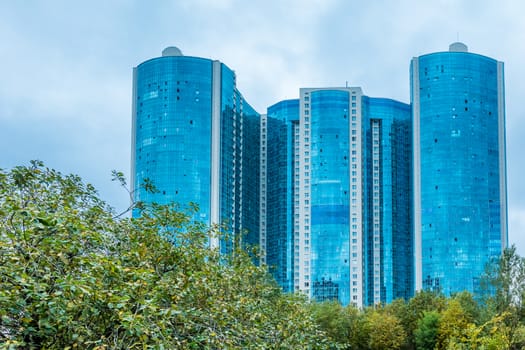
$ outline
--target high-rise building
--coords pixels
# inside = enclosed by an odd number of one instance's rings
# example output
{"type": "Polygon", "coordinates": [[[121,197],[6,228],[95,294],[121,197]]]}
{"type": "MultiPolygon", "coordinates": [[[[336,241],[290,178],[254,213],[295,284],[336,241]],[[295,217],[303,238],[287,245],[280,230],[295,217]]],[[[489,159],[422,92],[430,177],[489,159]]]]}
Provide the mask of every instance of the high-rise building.
{"type": "MultiPolygon", "coordinates": [[[[197,204],[200,210],[196,219],[207,224],[219,223],[228,225],[233,232],[240,233],[246,231],[245,242],[259,244],[259,148],[260,126],[259,115],[244,99],[236,87],[236,78],[234,72],[221,62],[203,58],[183,56],[177,47],[168,47],[162,52],[162,56],[145,61],[133,69],[132,136],[132,187],[135,201],[166,203],[175,202],[184,205],[192,202],[197,204]],[[157,193],[146,192],[140,185],[148,178],[159,189],[157,193]]],[[[221,250],[228,250],[228,244],[221,244],[221,250]]],[[[220,243],[213,239],[210,244],[215,246],[220,243]]]]}
{"type": "Polygon", "coordinates": [[[261,153],[262,169],[261,174],[266,175],[261,180],[261,197],[261,205],[264,206],[261,211],[261,216],[266,215],[267,220],[261,224],[261,246],[265,248],[264,261],[275,278],[284,291],[290,292],[294,290],[293,280],[294,270],[294,204],[297,191],[295,184],[298,180],[299,175],[294,166],[296,160],[299,156],[299,99],[282,101],[268,108],[267,114],[262,117],[261,153]]]}
{"type": "Polygon", "coordinates": [[[393,100],[364,97],[360,88],[309,88],[300,90],[300,99],[284,101],[269,107],[261,140],[267,140],[265,169],[266,198],[266,261],[277,280],[285,290],[300,290],[317,300],[337,300],[345,305],[351,303],[359,306],[390,301],[399,297],[410,298],[413,289],[411,216],[409,211],[411,180],[411,159],[410,106],[393,100]]]}
{"type": "MultiPolygon", "coordinates": [[[[136,201],[167,203],[197,203],[201,209],[195,218],[207,224],[224,223],[246,243],[261,245],[261,260],[286,292],[301,291],[317,301],[336,300],[345,305],[363,306],[411,297],[414,290],[425,289],[439,291],[447,295],[464,290],[480,294],[480,278],[488,261],[499,256],[507,244],[507,218],[503,63],[487,57],[470,53],[463,43],[453,43],[448,51],[415,57],[411,63],[411,106],[394,100],[367,97],[359,87],[301,88],[298,98],[273,104],[262,117],[247,103],[237,89],[234,72],[221,62],[202,58],[184,56],[175,46],[164,49],[162,56],[145,61],[136,67],[133,74],[132,188],[136,201]],[[152,194],[140,186],[147,178],[160,190],[152,194]]],[[[231,246],[225,241],[211,240],[211,244],[226,253],[231,246]]]]}
{"type": "Polygon", "coordinates": [[[413,234],[411,208],[412,180],[412,155],[411,110],[410,105],[389,99],[363,97],[363,118],[366,124],[361,125],[366,136],[364,143],[364,190],[366,206],[364,211],[366,246],[367,255],[365,261],[367,281],[366,304],[388,303],[398,298],[408,299],[413,295],[414,287],[413,250],[413,234]]]}
{"type": "Polygon", "coordinates": [[[413,111],[414,216],[416,289],[438,290],[446,295],[463,290],[480,293],[480,278],[488,261],[499,256],[507,244],[507,231],[504,88],[503,63],[488,57],[468,52],[466,45],[454,42],[448,52],[433,53],[414,58],[411,63],[411,99],[413,111]]]}

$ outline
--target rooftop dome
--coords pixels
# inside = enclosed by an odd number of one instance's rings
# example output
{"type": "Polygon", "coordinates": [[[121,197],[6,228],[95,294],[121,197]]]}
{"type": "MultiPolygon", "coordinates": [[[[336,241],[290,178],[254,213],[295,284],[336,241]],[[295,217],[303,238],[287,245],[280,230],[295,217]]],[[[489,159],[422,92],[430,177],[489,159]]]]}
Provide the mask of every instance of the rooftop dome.
{"type": "Polygon", "coordinates": [[[165,48],[162,52],[162,56],[183,56],[183,55],[180,49],[174,46],[172,46],[165,48]]]}
{"type": "Polygon", "coordinates": [[[449,50],[451,52],[468,52],[468,46],[463,43],[459,42],[455,42],[451,44],[450,43],[449,50]]]}

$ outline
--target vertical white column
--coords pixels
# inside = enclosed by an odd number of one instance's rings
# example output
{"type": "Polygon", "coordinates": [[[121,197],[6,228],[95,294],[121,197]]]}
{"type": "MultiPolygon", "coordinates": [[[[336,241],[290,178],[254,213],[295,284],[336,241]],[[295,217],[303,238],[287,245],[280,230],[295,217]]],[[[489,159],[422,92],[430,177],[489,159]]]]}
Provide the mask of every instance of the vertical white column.
{"type": "Polygon", "coordinates": [[[267,208],[267,149],[266,151],[267,143],[267,115],[263,114],[260,118],[260,168],[260,204],[259,215],[260,220],[259,222],[260,226],[259,241],[261,252],[260,264],[266,264],[267,258],[266,226],[267,222],[267,218],[266,214],[267,208]]]}
{"type": "Polygon", "coordinates": [[[506,142],[505,119],[505,99],[504,76],[504,66],[503,62],[498,62],[497,65],[498,115],[498,147],[499,155],[498,153],[499,169],[499,187],[500,199],[501,243],[502,250],[506,249],[508,244],[507,219],[507,195],[506,172],[506,142]]]}
{"type": "Polygon", "coordinates": [[[421,176],[420,131],[420,114],[419,71],[419,62],[416,56],[412,61],[412,93],[413,99],[412,103],[413,129],[413,185],[414,191],[413,198],[414,244],[414,258],[415,288],[416,292],[422,289],[422,241],[421,218],[421,176]]]}
{"type": "Polygon", "coordinates": [[[133,68],[132,87],[132,120],[131,143],[131,162],[130,185],[130,189],[132,192],[134,197],[132,200],[136,201],[141,199],[136,197],[135,178],[136,166],[135,161],[136,163],[136,134],[137,130],[136,126],[137,122],[137,88],[137,68],[135,67],[133,68]]]}
{"type": "Polygon", "coordinates": [[[374,304],[379,304],[381,301],[381,251],[380,245],[381,239],[381,218],[379,205],[381,202],[381,192],[375,187],[383,188],[379,174],[380,154],[380,124],[379,120],[373,120],[371,124],[372,128],[372,172],[373,186],[372,190],[373,226],[372,230],[373,234],[373,283],[373,294],[374,304]]]}
{"type": "MultiPolygon", "coordinates": [[[[212,95],[211,142],[211,165],[210,208],[210,221],[211,225],[220,223],[220,152],[220,141],[221,134],[220,130],[221,102],[221,62],[217,61],[213,61],[212,72],[212,95]]],[[[219,248],[219,241],[218,237],[210,237],[210,248],[219,248]]]]}
{"type": "Polygon", "coordinates": [[[313,89],[300,89],[300,114],[299,133],[297,133],[297,128],[294,128],[294,137],[299,137],[299,153],[295,153],[300,157],[293,159],[294,168],[298,173],[301,188],[299,190],[299,218],[294,218],[294,233],[296,227],[299,227],[299,244],[294,238],[294,255],[298,253],[299,257],[299,266],[295,269],[294,274],[299,274],[299,289],[311,297],[313,293],[312,292],[310,253],[309,243],[307,248],[306,241],[311,241],[310,234],[311,234],[310,225],[304,225],[305,220],[310,220],[311,215],[310,196],[310,170],[305,171],[305,158],[304,154],[311,151],[310,129],[305,129],[305,116],[309,120],[308,124],[311,123],[310,107],[305,107],[305,105],[310,105],[310,94],[313,89]],[[307,275],[304,271],[309,271],[307,275]]]}
{"type": "Polygon", "coordinates": [[[350,230],[349,234],[350,248],[350,303],[358,307],[364,306],[364,255],[366,251],[363,246],[365,242],[364,238],[363,211],[363,180],[364,176],[363,161],[363,141],[362,137],[363,133],[362,92],[361,88],[349,88],[349,103],[348,118],[349,122],[350,166],[349,172],[350,196],[350,230]],[[356,190],[353,189],[352,185],[356,185],[356,190]],[[356,241],[355,245],[353,242],[354,238],[356,241]],[[356,104],[354,108],[352,102],[356,104]],[[351,153],[355,150],[355,154],[351,153]]]}
{"type": "Polygon", "coordinates": [[[230,223],[234,233],[239,226],[240,228],[238,220],[241,216],[236,208],[237,202],[241,197],[241,195],[238,190],[239,185],[237,182],[238,175],[240,175],[242,167],[241,162],[242,156],[241,151],[237,145],[237,138],[240,137],[240,113],[238,113],[238,106],[237,95],[235,92],[232,97],[233,116],[233,128],[232,133],[233,155],[231,164],[232,178],[233,183],[231,197],[232,197],[230,223]],[[237,131],[239,127],[239,136],[237,131]]]}
{"type": "MultiPolygon", "coordinates": [[[[300,143],[300,130],[299,123],[294,123],[291,129],[292,135],[293,152],[293,157],[291,157],[291,163],[292,169],[291,173],[293,174],[292,183],[294,188],[293,192],[294,196],[292,199],[293,208],[293,213],[300,213],[300,203],[298,197],[301,189],[299,180],[300,172],[298,165],[297,167],[295,156],[300,156],[300,146],[296,146],[300,143]]],[[[294,261],[292,275],[294,282],[294,291],[301,290],[307,292],[304,288],[304,280],[302,283],[300,277],[302,273],[301,268],[304,264],[304,254],[300,254],[300,249],[295,246],[295,241],[300,241],[301,233],[299,225],[299,220],[294,217],[291,220],[293,231],[293,237],[290,243],[292,246],[292,253],[294,261]]]]}

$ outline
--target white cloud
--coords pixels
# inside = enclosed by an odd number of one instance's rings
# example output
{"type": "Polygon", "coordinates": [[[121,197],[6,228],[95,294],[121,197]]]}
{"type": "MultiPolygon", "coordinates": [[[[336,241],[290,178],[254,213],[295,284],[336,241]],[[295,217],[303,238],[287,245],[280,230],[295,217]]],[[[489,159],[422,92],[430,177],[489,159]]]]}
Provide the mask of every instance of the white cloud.
{"type": "Polygon", "coordinates": [[[509,209],[509,245],[515,244],[518,252],[521,256],[525,256],[525,206],[519,206],[515,205],[509,209]]]}
{"type": "Polygon", "coordinates": [[[525,30],[522,15],[525,5],[513,0],[471,2],[448,0],[430,2],[409,0],[392,1],[318,0],[247,1],[235,0],[160,1],[154,4],[140,1],[93,1],[81,3],[63,0],[29,2],[0,2],[0,131],[2,146],[13,150],[0,156],[0,167],[23,163],[36,156],[65,171],[78,172],[106,192],[110,202],[122,202],[125,195],[114,192],[108,174],[113,167],[128,172],[130,140],[131,69],[142,61],[159,55],[165,46],[176,45],[187,55],[207,57],[220,60],[236,71],[239,90],[260,113],[279,100],[297,97],[299,87],[348,84],[361,86],[367,95],[409,101],[409,63],[413,56],[444,50],[459,36],[472,51],[505,61],[506,84],[510,242],[519,242],[525,219],[525,183],[521,180],[525,167],[520,151],[525,148],[525,108],[522,103],[522,83],[525,79],[525,48],[520,37],[525,30]]]}

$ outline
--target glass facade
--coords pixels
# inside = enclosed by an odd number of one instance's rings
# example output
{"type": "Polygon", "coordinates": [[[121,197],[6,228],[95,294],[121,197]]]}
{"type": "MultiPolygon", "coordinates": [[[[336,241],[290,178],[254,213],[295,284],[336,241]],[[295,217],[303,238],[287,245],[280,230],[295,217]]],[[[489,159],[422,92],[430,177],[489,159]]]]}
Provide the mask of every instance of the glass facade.
{"type": "Polygon", "coordinates": [[[302,291],[317,301],[336,300],[345,305],[352,303],[359,306],[390,301],[398,297],[409,298],[413,289],[412,231],[410,211],[411,165],[411,106],[393,100],[369,98],[363,95],[360,88],[323,88],[318,89],[300,89],[300,99],[282,101],[268,108],[267,119],[262,130],[262,148],[264,152],[265,196],[266,205],[262,211],[267,218],[265,226],[266,262],[279,284],[287,291],[302,291]]]}
{"type": "Polygon", "coordinates": [[[319,90],[310,92],[310,136],[311,141],[310,152],[310,166],[305,161],[304,172],[309,172],[310,184],[310,199],[305,199],[305,204],[310,206],[310,221],[305,214],[304,226],[310,225],[309,233],[311,238],[310,258],[312,290],[311,294],[317,301],[330,300],[337,300],[346,305],[350,300],[350,169],[349,139],[350,133],[348,118],[350,99],[350,92],[342,90],[319,90]]]}
{"type": "MultiPolygon", "coordinates": [[[[218,223],[228,224],[232,232],[246,232],[244,243],[258,243],[259,227],[258,211],[259,203],[259,153],[258,148],[259,126],[259,116],[236,89],[234,72],[220,62],[201,58],[183,56],[177,48],[168,48],[163,52],[163,56],[146,61],[135,68],[133,77],[132,186],[135,201],[154,202],[164,204],[173,202],[185,205],[192,201],[201,208],[195,219],[207,224],[218,223]],[[158,193],[148,193],[140,186],[147,178],[159,189],[158,193]]],[[[229,250],[229,245],[222,242],[221,249],[224,253],[229,250]]]]}
{"type": "MultiPolygon", "coordinates": [[[[282,101],[269,107],[266,115],[259,115],[244,99],[236,87],[235,73],[221,62],[195,57],[186,57],[176,48],[167,48],[161,57],[148,60],[133,69],[132,187],[136,201],[186,204],[194,201],[201,210],[194,219],[210,224],[220,223],[239,236],[245,245],[261,245],[262,261],[285,291],[301,291],[318,301],[333,300],[358,306],[390,302],[397,298],[411,298],[414,288],[440,291],[447,295],[464,290],[479,293],[479,279],[489,259],[499,256],[507,243],[507,226],[503,63],[469,52],[464,44],[454,43],[449,52],[434,53],[412,59],[411,67],[411,106],[394,100],[364,96],[360,88],[301,88],[298,99],[282,101]],[[149,178],[158,189],[159,193],[148,193],[139,186],[149,178]]],[[[209,242],[226,253],[232,249],[231,240],[209,242]]]]}
{"type": "Polygon", "coordinates": [[[498,257],[507,243],[507,228],[504,111],[503,64],[485,56],[469,53],[465,45],[457,43],[451,45],[451,51],[430,54],[414,58],[411,65],[411,95],[414,119],[414,172],[416,176],[414,184],[414,201],[416,252],[416,288],[441,291],[446,295],[465,290],[475,293],[480,293],[479,279],[489,259],[498,257]]]}
{"type": "Polygon", "coordinates": [[[241,132],[242,138],[242,149],[240,150],[242,163],[240,167],[241,171],[239,191],[240,195],[239,201],[240,205],[239,225],[238,226],[240,231],[243,235],[244,242],[251,246],[259,246],[260,219],[259,202],[260,174],[259,170],[260,162],[260,114],[255,111],[250,105],[243,101],[242,110],[242,128],[241,132]]]}
{"type": "Polygon", "coordinates": [[[212,61],[205,59],[181,56],[168,56],[157,58],[144,62],[135,69],[134,86],[134,143],[133,186],[136,201],[164,203],[176,202],[183,204],[193,202],[199,205],[200,209],[199,219],[210,224],[211,145],[212,103],[212,61]],[[146,178],[150,179],[160,192],[156,193],[145,192],[140,186],[146,178]]]}
{"type": "Polygon", "coordinates": [[[413,239],[411,213],[411,203],[412,175],[411,158],[412,154],[411,109],[409,105],[389,99],[365,97],[363,99],[364,131],[366,135],[364,146],[364,169],[366,205],[364,209],[365,222],[366,272],[367,287],[366,304],[389,303],[398,298],[409,299],[413,294],[413,239]]]}
{"type": "Polygon", "coordinates": [[[294,233],[295,201],[296,196],[294,163],[299,155],[295,150],[295,130],[299,122],[299,99],[280,101],[267,109],[267,126],[261,131],[266,134],[266,142],[261,144],[261,148],[266,154],[266,180],[267,186],[266,199],[267,203],[266,210],[268,221],[266,227],[266,262],[270,271],[283,290],[289,292],[294,290],[294,238],[298,233],[294,233]]]}

